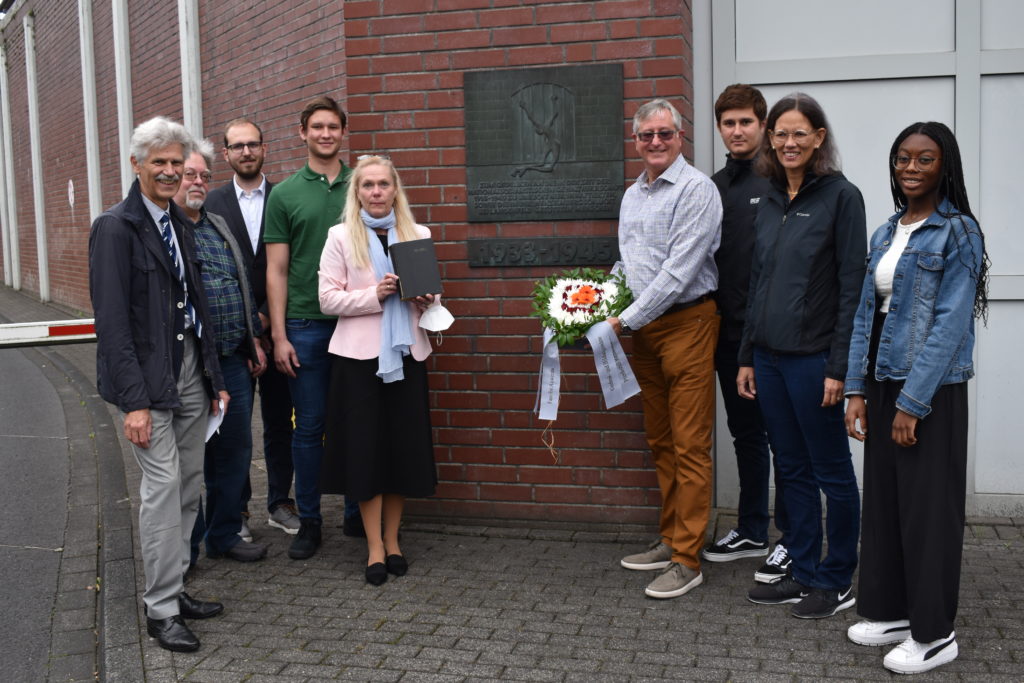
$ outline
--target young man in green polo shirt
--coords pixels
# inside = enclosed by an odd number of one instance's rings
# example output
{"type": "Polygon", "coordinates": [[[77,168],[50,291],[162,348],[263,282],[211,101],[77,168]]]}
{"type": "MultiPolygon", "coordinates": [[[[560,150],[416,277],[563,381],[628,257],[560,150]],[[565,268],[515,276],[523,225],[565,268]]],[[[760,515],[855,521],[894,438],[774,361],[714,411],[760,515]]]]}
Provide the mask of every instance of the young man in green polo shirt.
{"type": "Polygon", "coordinates": [[[300,115],[300,136],[307,146],[308,160],[303,168],[276,186],[267,199],[264,236],[267,258],[267,295],[276,367],[288,377],[295,413],[292,453],[295,476],[295,495],[301,526],[288,551],[292,559],[306,559],[314,555],[321,542],[321,525],[319,476],[323,450],[326,404],[330,373],[329,343],[337,320],[320,312],[318,293],[318,266],[329,228],[341,221],[350,170],[338,157],[347,122],[345,114],[332,97],[322,96],[309,101],[300,115]]]}

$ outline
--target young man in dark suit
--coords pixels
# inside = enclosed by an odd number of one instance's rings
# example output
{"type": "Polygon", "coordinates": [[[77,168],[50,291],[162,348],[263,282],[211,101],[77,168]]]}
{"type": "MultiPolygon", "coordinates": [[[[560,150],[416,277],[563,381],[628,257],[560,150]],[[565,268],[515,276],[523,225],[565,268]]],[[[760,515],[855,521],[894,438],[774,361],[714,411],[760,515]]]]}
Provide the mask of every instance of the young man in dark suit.
{"type": "MultiPolygon", "coordinates": [[[[245,252],[256,303],[265,331],[270,329],[266,303],[266,251],[263,239],[265,204],[273,185],[262,172],[266,151],[261,128],[254,122],[244,117],[228,122],[224,134],[223,157],[235,172],[232,181],[210,191],[206,200],[207,210],[223,217],[240,245],[247,245],[245,252]]],[[[294,501],[290,496],[293,474],[291,450],[292,428],[292,404],[286,377],[270,362],[266,371],[258,380],[264,433],[264,452],[268,481],[267,504],[269,524],[293,535],[297,533],[300,525],[294,501]]],[[[261,338],[268,356],[272,358],[272,342],[268,332],[261,338]]],[[[247,480],[242,503],[246,506],[251,496],[251,487],[247,480]]],[[[248,528],[243,516],[242,537],[247,536],[248,528]]]]}

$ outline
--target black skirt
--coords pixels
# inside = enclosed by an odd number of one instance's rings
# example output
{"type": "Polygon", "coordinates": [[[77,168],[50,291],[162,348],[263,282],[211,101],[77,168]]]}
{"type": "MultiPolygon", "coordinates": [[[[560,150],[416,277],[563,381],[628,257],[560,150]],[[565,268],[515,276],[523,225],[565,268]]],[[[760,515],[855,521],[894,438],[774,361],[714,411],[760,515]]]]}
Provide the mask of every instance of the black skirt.
{"type": "Polygon", "coordinates": [[[425,363],[406,356],[403,360],[404,380],[386,384],[376,376],[379,359],[359,360],[335,356],[332,360],[331,380],[327,406],[325,446],[320,482],[321,493],[342,493],[350,502],[366,501],[380,494],[397,494],[409,497],[425,497],[433,494],[437,483],[429,409],[428,387],[425,363]]]}

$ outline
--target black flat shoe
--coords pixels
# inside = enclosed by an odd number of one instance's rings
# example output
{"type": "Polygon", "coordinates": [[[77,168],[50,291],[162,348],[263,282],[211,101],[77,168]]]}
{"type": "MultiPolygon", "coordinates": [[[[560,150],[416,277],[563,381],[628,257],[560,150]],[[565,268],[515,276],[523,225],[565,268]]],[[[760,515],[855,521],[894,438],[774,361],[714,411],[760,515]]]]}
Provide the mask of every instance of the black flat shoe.
{"type": "Polygon", "coordinates": [[[218,615],[223,611],[224,607],[222,603],[196,600],[183,591],[179,596],[178,601],[180,613],[183,618],[190,619],[205,619],[218,615]]]}
{"type": "Polygon", "coordinates": [[[397,554],[387,555],[385,562],[387,571],[396,576],[404,576],[407,572],[408,568],[408,564],[404,557],[404,556],[397,554]]]}
{"type": "Polygon", "coordinates": [[[148,635],[156,639],[161,648],[176,652],[192,652],[198,650],[200,646],[200,642],[187,626],[179,614],[165,619],[158,619],[146,618],[148,635]]]}
{"type": "Polygon", "coordinates": [[[384,563],[379,562],[367,566],[365,572],[366,581],[372,585],[377,586],[382,585],[387,579],[387,570],[384,563]]]}

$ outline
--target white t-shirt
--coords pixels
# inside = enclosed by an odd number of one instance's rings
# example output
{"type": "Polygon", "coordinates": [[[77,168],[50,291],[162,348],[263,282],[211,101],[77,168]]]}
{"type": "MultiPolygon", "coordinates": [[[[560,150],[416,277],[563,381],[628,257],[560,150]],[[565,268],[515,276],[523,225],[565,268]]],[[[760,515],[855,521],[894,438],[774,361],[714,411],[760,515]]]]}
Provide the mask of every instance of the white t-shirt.
{"type": "Polygon", "coordinates": [[[876,295],[883,298],[880,310],[883,314],[888,312],[893,290],[893,281],[896,267],[899,259],[908,244],[911,233],[925,223],[926,218],[911,224],[899,223],[893,237],[889,249],[879,261],[875,271],[875,283],[876,295]]]}

